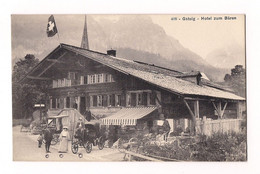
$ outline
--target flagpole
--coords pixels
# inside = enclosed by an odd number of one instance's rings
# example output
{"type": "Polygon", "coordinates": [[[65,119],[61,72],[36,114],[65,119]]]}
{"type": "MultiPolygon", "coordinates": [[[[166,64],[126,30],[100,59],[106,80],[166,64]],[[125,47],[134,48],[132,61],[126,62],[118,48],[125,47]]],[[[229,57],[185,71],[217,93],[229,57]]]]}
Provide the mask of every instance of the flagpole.
{"type": "Polygon", "coordinates": [[[59,32],[57,26],[56,20],[55,19],[55,23],[57,31],[57,35],[60,47],[61,47],[60,37],[59,36],[59,32]]]}
{"type": "Polygon", "coordinates": [[[56,34],[57,34],[58,40],[60,46],[61,48],[61,44],[58,30],[57,25],[57,24],[53,15],[51,15],[48,20],[47,31],[47,35],[48,37],[52,37],[56,34]],[[51,27],[51,31],[50,29],[51,27]]]}
{"type": "Polygon", "coordinates": [[[61,47],[61,44],[59,36],[59,32],[57,32],[57,35],[60,47],[61,47]]]}

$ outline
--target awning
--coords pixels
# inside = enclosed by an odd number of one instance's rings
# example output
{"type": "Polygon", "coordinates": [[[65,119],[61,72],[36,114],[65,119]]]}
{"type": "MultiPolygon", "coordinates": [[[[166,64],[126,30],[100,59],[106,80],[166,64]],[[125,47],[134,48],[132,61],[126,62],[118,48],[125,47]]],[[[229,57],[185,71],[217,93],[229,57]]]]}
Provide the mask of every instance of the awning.
{"type": "Polygon", "coordinates": [[[69,117],[69,115],[55,115],[57,116],[52,116],[46,117],[49,119],[58,118],[69,117]]]}
{"type": "Polygon", "coordinates": [[[108,117],[102,119],[103,124],[106,125],[136,125],[138,119],[140,119],[146,116],[151,113],[157,109],[157,107],[132,107],[130,108],[124,108],[119,111],[116,113],[108,117]]]}

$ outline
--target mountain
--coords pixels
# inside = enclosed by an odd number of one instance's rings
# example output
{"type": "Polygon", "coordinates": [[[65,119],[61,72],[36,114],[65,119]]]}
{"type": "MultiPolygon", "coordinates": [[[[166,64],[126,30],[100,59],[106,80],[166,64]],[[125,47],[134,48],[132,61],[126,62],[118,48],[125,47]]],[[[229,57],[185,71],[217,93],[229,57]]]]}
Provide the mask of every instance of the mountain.
{"type": "Polygon", "coordinates": [[[162,27],[156,24],[154,24],[150,17],[145,15],[122,15],[117,20],[113,21],[107,19],[97,20],[91,17],[88,18],[88,30],[90,46],[90,49],[106,52],[106,50],[111,48],[116,49],[118,53],[117,55],[125,58],[154,64],[170,68],[181,71],[189,71],[196,70],[204,72],[211,80],[218,81],[223,81],[225,74],[229,72],[229,70],[220,68],[216,68],[210,64],[200,56],[181,45],[178,40],[170,36],[168,36],[162,27]]]}
{"type": "Polygon", "coordinates": [[[245,52],[242,50],[244,50],[240,45],[233,43],[235,44],[230,45],[226,47],[217,49],[211,52],[206,56],[206,60],[211,64],[216,67],[221,68],[226,68],[235,67],[235,65],[243,65],[245,68],[245,52]]]}
{"type": "Polygon", "coordinates": [[[169,60],[163,57],[159,54],[155,54],[143,51],[140,51],[129,48],[122,48],[118,47],[120,48],[115,48],[117,51],[117,55],[118,57],[122,57],[130,60],[134,60],[144,62],[151,64],[153,64],[164,67],[172,69],[183,72],[198,71],[204,72],[209,78],[210,80],[220,82],[218,81],[223,81],[224,75],[230,72],[230,70],[228,69],[224,69],[216,68],[210,65],[207,65],[199,64],[192,60],[186,61],[188,60],[169,60]]]}

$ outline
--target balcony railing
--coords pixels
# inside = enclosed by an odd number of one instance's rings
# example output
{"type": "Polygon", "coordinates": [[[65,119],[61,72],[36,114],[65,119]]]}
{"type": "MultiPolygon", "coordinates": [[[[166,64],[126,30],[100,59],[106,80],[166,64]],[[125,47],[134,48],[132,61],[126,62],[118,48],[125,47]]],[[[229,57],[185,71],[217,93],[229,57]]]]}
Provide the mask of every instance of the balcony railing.
{"type": "Polygon", "coordinates": [[[55,88],[66,87],[70,87],[72,85],[71,80],[69,80],[65,78],[63,79],[53,80],[53,86],[51,87],[55,88]]]}

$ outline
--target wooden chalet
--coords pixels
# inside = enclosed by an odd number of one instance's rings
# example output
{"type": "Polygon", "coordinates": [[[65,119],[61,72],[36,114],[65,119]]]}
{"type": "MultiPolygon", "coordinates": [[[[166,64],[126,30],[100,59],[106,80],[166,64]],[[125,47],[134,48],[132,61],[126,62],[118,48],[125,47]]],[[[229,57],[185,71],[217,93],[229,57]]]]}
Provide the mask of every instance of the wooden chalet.
{"type": "Polygon", "coordinates": [[[82,115],[88,107],[97,118],[102,119],[104,125],[135,125],[141,122],[146,122],[150,125],[154,124],[154,120],[158,120],[158,114],[163,113],[168,120],[173,132],[177,127],[181,127],[183,131],[192,132],[196,131],[204,133],[219,130],[224,125],[226,131],[233,130],[239,130],[239,121],[242,115],[241,104],[245,99],[230,92],[222,87],[202,78],[202,74],[198,72],[185,73],[145,63],[116,57],[116,50],[108,50],[106,54],[87,49],[65,44],[61,44],[55,49],[25,76],[22,80],[23,82],[28,81],[42,80],[47,81],[49,85],[48,96],[46,103],[50,113],[57,112],[64,108],[76,108],[82,115]]]}

